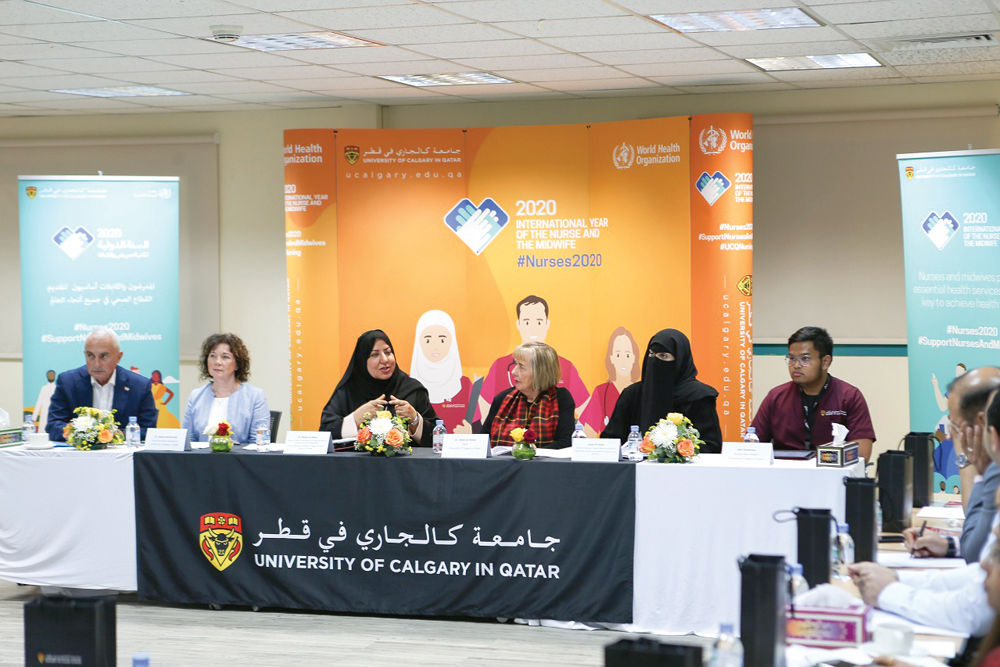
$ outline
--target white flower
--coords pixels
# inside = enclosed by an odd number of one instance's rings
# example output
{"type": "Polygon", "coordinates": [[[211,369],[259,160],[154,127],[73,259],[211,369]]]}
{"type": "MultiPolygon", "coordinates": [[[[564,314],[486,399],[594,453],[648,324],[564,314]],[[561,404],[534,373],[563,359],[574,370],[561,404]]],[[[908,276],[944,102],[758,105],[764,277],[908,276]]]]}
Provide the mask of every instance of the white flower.
{"type": "Polygon", "coordinates": [[[75,430],[82,431],[88,430],[94,427],[97,421],[92,417],[88,415],[82,415],[73,419],[72,423],[75,430]]]}
{"type": "Polygon", "coordinates": [[[203,434],[211,436],[215,435],[217,431],[217,424],[213,425],[207,425],[203,431],[203,434]]]}
{"type": "Polygon", "coordinates": [[[379,436],[383,436],[391,430],[393,426],[391,418],[386,418],[375,418],[370,421],[369,426],[370,431],[375,435],[379,436]]]}
{"type": "Polygon", "coordinates": [[[650,435],[650,440],[658,447],[672,446],[677,438],[677,427],[671,422],[662,419],[653,429],[650,435]]]}

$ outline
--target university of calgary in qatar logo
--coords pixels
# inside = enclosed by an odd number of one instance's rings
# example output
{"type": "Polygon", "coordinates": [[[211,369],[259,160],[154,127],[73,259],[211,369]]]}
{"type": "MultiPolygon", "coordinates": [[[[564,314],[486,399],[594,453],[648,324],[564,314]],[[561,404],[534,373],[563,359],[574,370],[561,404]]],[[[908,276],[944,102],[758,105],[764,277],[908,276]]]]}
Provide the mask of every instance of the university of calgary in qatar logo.
{"type": "Polygon", "coordinates": [[[242,521],[240,517],[233,514],[221,512],[213,512],[202,516],[200,520],[200,528],[199,541],[202,553],[217,570],[222,571],[231,565],[243,551],[242,521]]]}
{"type": "Polygon", "coordinates": [[[908,180],[912,180],[914,177],[914,168],[911,166],[906,166],[905,169],[905,173],[908,180]]]}
{"type": "Polygon", "coordinates": [[[29,199],[34,199],[37,193],[37,188],[34,186],[27,186],[26,189],[26,193],[29,199]]]}
{"type": "Polygon", "coordinates": [[[752,296],[752,275],[745,275],[739,282],[737,286],[738,290],[745,296],[752,296]]]}
{"type": "Polygon", "coordinates": [[[633,165],[635,157],[635,148],[629,144],[623,142],[613,149],[612,157],[615,167],[620,170],[629,168],[633,165]]]}
{"type": "Polygon", "coordinates": [[[699,146],[703,154],[708,155],[715,155],[720,153],[725,150],[727,142],[727,136],[724,130],[713,126],[709,126],[701,131],[699,135],[699,146]]]}
{"type": "Polygon", "coordinates": [[[350,165],[353,165],[357,163],[360,157],[360,147],[354,145],[344,147],[344,152],[345,158],[350,165]]]}

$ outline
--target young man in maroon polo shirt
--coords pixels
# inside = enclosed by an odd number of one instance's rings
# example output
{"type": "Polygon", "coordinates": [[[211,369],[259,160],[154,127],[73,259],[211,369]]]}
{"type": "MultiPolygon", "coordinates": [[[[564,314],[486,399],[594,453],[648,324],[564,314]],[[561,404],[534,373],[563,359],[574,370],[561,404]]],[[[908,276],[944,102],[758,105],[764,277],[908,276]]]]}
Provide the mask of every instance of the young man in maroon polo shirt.
{"type": "Polygon", "coordinates": [[[869,461],[875,436],[867,404],[861,392],[855,387],[830,375],[828,370],[832,362],[833,340],[825,329],[817,327],[802,327],[789,338],[787,360],[791,381],[772,389],[761,403],[751,424],[762,442],[772,441],[776,449],[811,449],[832,441],[832,424],[837,423],[847,427],[849,440],[858,441],[861,456],[869,461]]]}

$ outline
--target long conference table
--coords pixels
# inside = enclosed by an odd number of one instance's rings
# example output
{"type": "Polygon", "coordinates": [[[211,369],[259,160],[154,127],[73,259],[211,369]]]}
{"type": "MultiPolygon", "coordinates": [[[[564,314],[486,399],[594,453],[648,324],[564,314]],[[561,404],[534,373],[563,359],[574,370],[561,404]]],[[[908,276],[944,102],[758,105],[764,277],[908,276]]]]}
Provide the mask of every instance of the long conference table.
{"type": "Polygon", "coordinates": [[[482,460],[443,459],[419,448],[411,457],[386,460],[356,453],[317,456],[241,453],[52,450],[31,451],[18,447],[0,450],[0,578],[25,584],[86,590],[133,591],[150,600],[423,615],[501,616],[595,623],[624,630],[665,634],[714,633],[721,621],[739,622],[740,557],[753,553],[782,555],[796,562],[796,522],[778,522],[774,515],[796,507],[827,508],[842,519],[846,477],[864,475],[860,463],[845,469],[816,467],[814,462],[777,461],[770,467],[728,466],[719,455],[704,455],[691,465],[570,462],[550,459],[521,462],[505,457],[482,460]]]}

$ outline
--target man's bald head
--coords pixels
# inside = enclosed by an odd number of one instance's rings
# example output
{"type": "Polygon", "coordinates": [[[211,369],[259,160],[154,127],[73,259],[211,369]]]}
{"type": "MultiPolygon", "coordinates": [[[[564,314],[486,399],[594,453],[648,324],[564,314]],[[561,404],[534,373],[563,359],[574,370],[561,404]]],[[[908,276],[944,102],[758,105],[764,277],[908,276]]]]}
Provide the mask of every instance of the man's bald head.
{"type": "Polygon", "coordinates": [[[1000,386],[1000,368],[993,366],[985,366],[970,370],[955,379],[948,387],[948,400],[949,418],[954,424],[959,425],[971,424],[976,418],[978,414],[986,408],[987,402],[992,391],[1000,386]]]}

